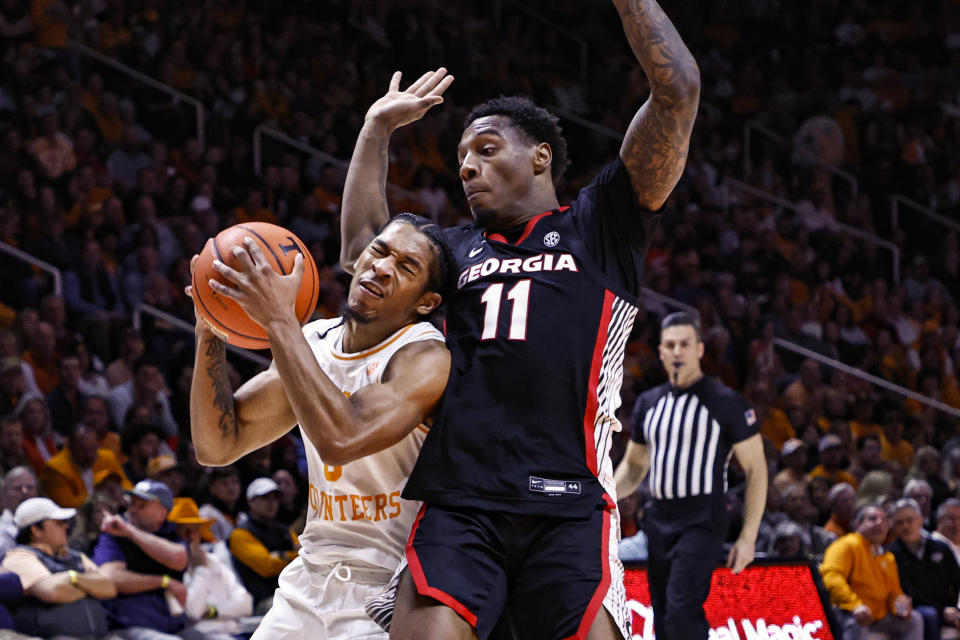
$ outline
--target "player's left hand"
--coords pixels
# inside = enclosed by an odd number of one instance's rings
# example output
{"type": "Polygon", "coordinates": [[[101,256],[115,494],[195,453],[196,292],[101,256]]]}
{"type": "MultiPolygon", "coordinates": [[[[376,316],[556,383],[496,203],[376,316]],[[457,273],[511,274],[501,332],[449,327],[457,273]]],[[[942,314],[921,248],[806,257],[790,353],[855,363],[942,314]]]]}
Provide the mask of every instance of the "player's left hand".
{"type": "Polygon", "coordinates": [[[266,329],[274,321],[295,318],[295,305],[305,269],[305,262],[301,253],[296,255],[292,272],[286,276],[278,274],[268,262],[262,251],[252,238],[244,238],[243,247],[234,247],[233,253],[239,262],[240,270],[236,270],[217,260],[213,262],[214,269],[234,286],[227,286],[213,279],[209,281],[211,288],[219,294],[235,300],[250,318],[266,329]]]}
{"type": "Polygon", "coordinates": [[[742,538],[738,538],[731,549],[729,553],[726,566],[732,568],[732,573],[736,574],[740,572],[753,561],[755,552],[755,544],[742,538]]]}

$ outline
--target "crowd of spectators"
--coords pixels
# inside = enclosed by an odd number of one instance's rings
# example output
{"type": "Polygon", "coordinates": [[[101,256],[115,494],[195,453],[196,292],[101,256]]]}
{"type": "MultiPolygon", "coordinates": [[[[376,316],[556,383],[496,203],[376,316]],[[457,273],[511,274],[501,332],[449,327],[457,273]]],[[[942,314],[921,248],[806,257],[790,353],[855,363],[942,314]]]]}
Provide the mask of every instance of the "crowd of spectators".
{"type": "MultiPolygon", "coordinates": [[[[14,512],[22,501],[40,494],[77,513],[69,546],[95,559],[105,517],[133,508],[123,496],[140,482],[161,482],[171,496],[164,510],[182,520],[140,527],[152,535],[164,527],[187,543],[187,567],[204,567],[210,576],[237,567],[236,552],[248,560],[245,584],[257,609],[297,540],[285,531],[303,517],[308,489],[302,443],[295,433],[223,470],[199,467],[188,436],[193,336],[169,321],[135,311],[141,303],[192,324],[192,303],[182,292],[189,279],[189,260],[218,229],[253,219],[288,226],[306,242],[320,270],[319,316],[334,316],[343,304],[346,278],[336,264],[344,165],[367,106],[385,90],[391,71],[401,68],[409,82],[425,69],[446,65],[458,77],[441,107],[395,135],[390,152],[391,208],[418,211],[446,225],[462,221],[467,211],[454,162],[461,121],[474,102],[502,93],[529,95],[562,114],[573,163],[559,185],[561,200],[570,199],[618,149],[618,138],[648,90],[611,7],[566,0],[497,3],[351,0],[294,3],[152,0],[0,0],[0,240],[59,269],[63,292],[55,293],[48,273],[0,252],[0,467],[5,474],[0,549],[12,548],[19,532],[14,512]],[[69,43],[81,43],[201,101],[207,116],[201,138],[191,107],[96,61],[69,43]],[[254,149],[253,131],[262,124],[320,151],[312,155],[269,141],[254,149]],[[266,529],[274,511],[283,527],[266,529]]],[[[857,506],[913,498],[927,527],[960,549],[960,511],[948,506],[960,495],[960,434],[956,417],[775,345],[778,337],[953,407],[959,407],[960,181],[960,6],[953,0],[751,1],[732,3],[663,3],[700,64],[703,101],[684,177],[666,206],[647,261],[646,286],[699,311],[706,345],[703,370],[744,393],[756,410],[767,449],[772,483],[757,551],[777,556],[821,556],[833,540],[857,532],[857,506]],[[898,192],[954,222],[947,226],[914,212],[891,224],[890,197],[898,192]],[[785,143],[756,136],[743,147],[747,120],[780,133],[785,143]],[[895,281],[891,252],[849,227],[896,244],[902,281],[895,281]],[[796,206],[784,207],[742,190],[729,180],[742,181],[796,206]]],[[[624,436],[631,429],[629,410],[638,392],[661,379],[654,320],[668,309],[660,297],[645,297],[624,365],[624,436]]],[[[643,495],[622,503],[625,538],[634,533],[643,495]]],[[[731,541],[738,534],[738,471],[731,470],[731,541]]],[[[235,383],[256,366],[236,358],[235,383]]],[[[210,624],[200,631],[233,633],[237,626],[210,624]]],[[[641,558],[645,546],[635,537],[629,547],[641,558]]]]}

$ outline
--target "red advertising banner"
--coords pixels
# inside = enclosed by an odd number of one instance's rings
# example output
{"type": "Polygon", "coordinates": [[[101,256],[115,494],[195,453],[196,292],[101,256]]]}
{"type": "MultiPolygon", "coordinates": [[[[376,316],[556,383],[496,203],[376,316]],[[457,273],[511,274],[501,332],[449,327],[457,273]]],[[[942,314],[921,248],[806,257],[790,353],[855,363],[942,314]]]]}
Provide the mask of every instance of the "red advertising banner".
{"type": "MultiPolygon", "coordinates": [[[[709,640],[835,640],[811,567],[806,564],[754,564],[736,576],[723,567],[713,572],[710,594],[704,606],[710,628],[709,640]]],[[[633,640],[655,640],[646,567],[627,567],[625,579],[628,606],[633,612],[633,640]]]]}

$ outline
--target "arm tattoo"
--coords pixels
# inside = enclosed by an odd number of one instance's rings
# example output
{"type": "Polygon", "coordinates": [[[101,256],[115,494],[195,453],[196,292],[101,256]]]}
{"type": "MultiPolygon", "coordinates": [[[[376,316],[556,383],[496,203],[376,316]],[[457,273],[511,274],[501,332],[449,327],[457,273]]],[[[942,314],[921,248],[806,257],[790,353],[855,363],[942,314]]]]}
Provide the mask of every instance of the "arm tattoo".
{"type": "Polygon", "coordinates": [[[214,407],[220,411],[218,425],[223,438],[227,438],[232,435],[236,438],[239,434],[239,425],[236,418],[233,400],[233,393],[230,387],[226,370],[225,345],[222,341],[211,336],[207,341],[205,354],[209,360],[207,371],[214,388],[214,397],[213,401],[214,407]]]}
{"type": "Polygon", "coordinates": [[[621,150],[621,155],[641,203],[650,208],[658,208],[669,195],[682,173],[686,160],[690,136],[699,101],[699,71],[695,61],[667,16],[654,0],[631,0],[625,5],[618,3],[626,36],[650,83],[652,96],[637,113],[630,125],[621,150]]]}

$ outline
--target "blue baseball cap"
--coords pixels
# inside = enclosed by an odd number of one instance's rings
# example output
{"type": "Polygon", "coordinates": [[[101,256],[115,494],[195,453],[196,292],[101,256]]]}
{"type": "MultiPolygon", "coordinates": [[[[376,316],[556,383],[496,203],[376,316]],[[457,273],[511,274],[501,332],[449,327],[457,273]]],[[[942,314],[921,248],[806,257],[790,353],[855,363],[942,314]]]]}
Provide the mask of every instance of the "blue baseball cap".
{"type": "Polygon", "coordinates": [[[156,480],[146,479],[137,483],[132,490],[125,491],[126,494],[135,496],[147,501],[157,501],[169,511],[173,506],[173,494],[169,487],[165,484],[156,480]]]}

